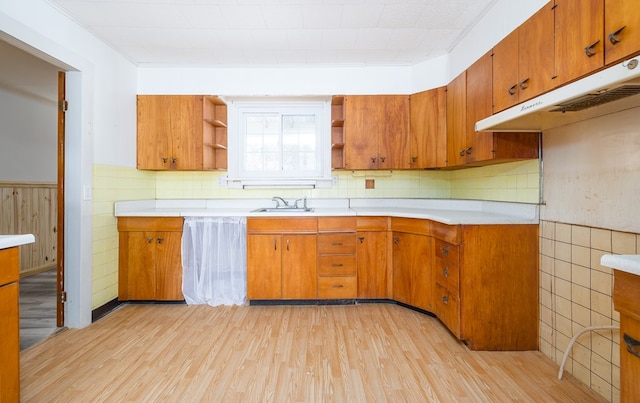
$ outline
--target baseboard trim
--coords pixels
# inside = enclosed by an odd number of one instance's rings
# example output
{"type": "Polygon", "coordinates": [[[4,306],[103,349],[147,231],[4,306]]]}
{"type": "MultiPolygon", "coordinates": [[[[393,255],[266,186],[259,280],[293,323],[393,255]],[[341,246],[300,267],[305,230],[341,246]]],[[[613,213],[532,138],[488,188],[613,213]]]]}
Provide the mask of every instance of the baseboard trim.
{"type": "Polygon", "coordinates": [[[93,310],[92,311],[92,323],[95,322],[108,314],[112,311],[119,307],[123,303],[116,298],[93,310]]]}

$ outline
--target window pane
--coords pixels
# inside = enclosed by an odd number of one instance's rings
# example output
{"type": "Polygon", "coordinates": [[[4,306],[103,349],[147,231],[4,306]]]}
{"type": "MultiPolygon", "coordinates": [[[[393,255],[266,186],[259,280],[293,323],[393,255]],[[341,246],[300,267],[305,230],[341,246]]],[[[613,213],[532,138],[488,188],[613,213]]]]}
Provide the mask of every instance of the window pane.
{"type": "Polygon", "coordinates": [[[308,108],[302,113],[286,113],[287,106],[283,106],[285,113],[267,112],[263,111],[257,112],[246,110],[242,113],[244,127],[244,161],[243,165],[246,172],[281,174],[287,177],[303,177],[310,174],[316,175],[320,168],[318,144],[320,133],[315,133],[319,128],[317,111],[309,112],[308,108]]]}

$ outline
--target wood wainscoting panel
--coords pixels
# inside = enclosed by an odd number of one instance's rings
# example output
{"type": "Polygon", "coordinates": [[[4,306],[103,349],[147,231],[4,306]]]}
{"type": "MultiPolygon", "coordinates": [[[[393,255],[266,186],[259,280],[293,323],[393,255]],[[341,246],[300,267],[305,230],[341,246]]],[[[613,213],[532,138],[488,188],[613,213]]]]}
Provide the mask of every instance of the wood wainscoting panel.
{"type": "Polygon", "coordinates": [[[35,274],[56,267],[57,257],[57,185],[53,183],[34,183],[0,182],[0,234],[35,234],[35,243],[22,246],[20,250],[20,276],[35,274]]]}

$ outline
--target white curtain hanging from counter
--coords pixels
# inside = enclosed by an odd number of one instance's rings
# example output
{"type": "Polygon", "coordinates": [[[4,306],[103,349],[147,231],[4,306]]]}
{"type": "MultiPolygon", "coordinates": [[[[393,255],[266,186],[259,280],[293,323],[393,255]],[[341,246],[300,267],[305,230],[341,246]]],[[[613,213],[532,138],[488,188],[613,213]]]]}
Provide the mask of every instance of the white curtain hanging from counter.
{"type": "Polygon", "coordinates": [[[183,276],[182,290],[187,304],[207,304],[212,306],[223,305],[240,305],[246,303],[246,217],[186,217],[184,222],[182,242],[182,254],[183,276]]]}

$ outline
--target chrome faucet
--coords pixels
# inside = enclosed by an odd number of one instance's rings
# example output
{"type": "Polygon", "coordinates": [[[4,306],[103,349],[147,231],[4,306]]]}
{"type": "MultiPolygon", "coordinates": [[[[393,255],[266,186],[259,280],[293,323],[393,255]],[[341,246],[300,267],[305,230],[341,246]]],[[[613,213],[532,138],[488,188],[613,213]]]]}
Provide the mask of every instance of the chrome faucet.
{"type": "Polygon", "coordinates": [[[288,202],[281,197],[276,197],[278,196],[271,198],[273,199],[271,200],[276,202],[276,208],[285,207],[289,207],[289,206],[288,202]],[[281,203],[282,201],[282,205],[281,207],[281,203]]]}
{"type": "Polygon", "coordinates": [[[307,198],[305,195],[303,199],[297,199],[294,204],[295,209],[296,208],[301,208],[298,206],[298,202],[303,201],[303,207],[306,211],[307,207],[307,198]]]}

